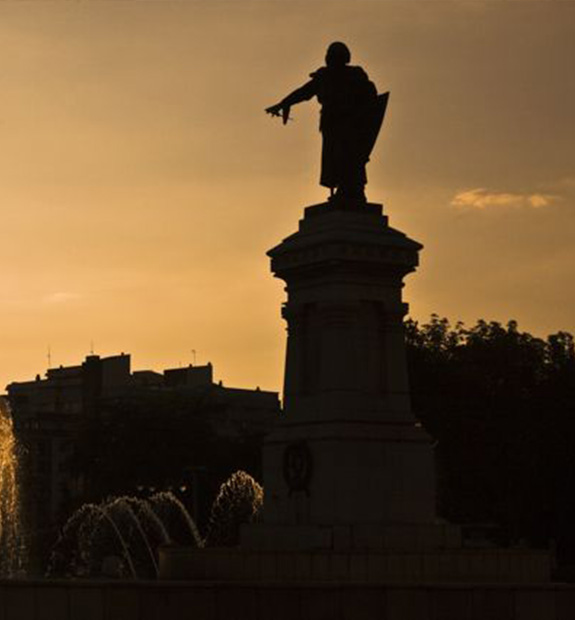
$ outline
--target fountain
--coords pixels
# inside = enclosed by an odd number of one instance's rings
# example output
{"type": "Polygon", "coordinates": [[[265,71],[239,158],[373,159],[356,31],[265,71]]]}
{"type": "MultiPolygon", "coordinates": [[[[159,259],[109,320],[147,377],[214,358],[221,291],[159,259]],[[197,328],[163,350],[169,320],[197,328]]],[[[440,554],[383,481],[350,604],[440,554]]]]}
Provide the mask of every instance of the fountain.
{"type": "Polygon", "coordinates": [[[187,548],[198,549],[208,546],[233,546],[238,543],[241,524],[256,521],[263,502],[263,488],[245,471],[236,471],[223,483],[213,504],[206,539],[202,538],[192,518],[184,506],[172,492],[159,492],[146,499],[127,496],[109,498],[98,504],[89,503],[82,506],[67,520],[52,551],[47,572],[47,577],[90,578],[105,576],[126,579],[155,579],[159,576],[158,550],[161,546],[174,545],[187,548]]]}
{"type": "Polygon", "coordinates": [[[25,548],[23,540],[20,518],[20,507],[18,483],[18,462],[16,441],[14,436],[12,418],[7,403],[0,397],[0,577],[14,577],[22,572],[25,560],[25,548]]]}
{"type": "Polygon", "coordinates": [[[203,542],[192,519],[181,502],[170,492],[160,492],[146,499],[125,496],[110,498],[98,504],[85,504],[70,517],[64,526],[52,552],[47,573],[47,577],[85,577],[112,576],[125,579],[155,579],[158,575],[157,549],[160,545],[173,544],[201,547],[203,542]]]}
{"type": "Polygon", "coordinates": [[[258,522],[263,505],[264,490],[260,484],[249,474],[239,469],[229,477],[221,486],[212,506],[205,543],[205,547],[230,547],[238,545],[240,541],[240,532],[242,524],[258,522]]]}

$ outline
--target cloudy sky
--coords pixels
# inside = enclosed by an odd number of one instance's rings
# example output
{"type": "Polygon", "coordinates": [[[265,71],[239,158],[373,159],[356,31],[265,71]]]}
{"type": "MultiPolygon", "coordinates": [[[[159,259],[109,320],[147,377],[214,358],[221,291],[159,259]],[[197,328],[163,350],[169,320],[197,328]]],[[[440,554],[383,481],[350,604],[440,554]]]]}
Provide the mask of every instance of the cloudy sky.
{"type": "Polygon", "coordinates": [[[285,332],[280,316],[283,284],[271,277],[265,252],[294,230],[304,206],[322,201],[327,193],[318,186],[320,139],[316,101],[293,108],[294,121],[285,127],[262,111],[301,84],[323,61],[324,49],[333,39],[348,42],[355,63],[363,66],[381,91],[392,91],[388,116],[368,170],[370,200],[383,203],[391,223],[424,244],[419,271],[409,277],[405,292],[413,317],[425,321],[431,312],[472,323],[477,319],[518,320],[519,327],[541,336],[560,330],[575,331],[575,36],[575,3],[570,1],[489,1],[347,0],[73,1],[0,1],[0,227],[0,384],[31,378],[46,369],[49,346],[53,365],[78,363],[92,348],[102,356],[131,351],[135,368],[163,369],[193,362],[214,362],[216,377],[229,385],[281,389],[285,332]]]}

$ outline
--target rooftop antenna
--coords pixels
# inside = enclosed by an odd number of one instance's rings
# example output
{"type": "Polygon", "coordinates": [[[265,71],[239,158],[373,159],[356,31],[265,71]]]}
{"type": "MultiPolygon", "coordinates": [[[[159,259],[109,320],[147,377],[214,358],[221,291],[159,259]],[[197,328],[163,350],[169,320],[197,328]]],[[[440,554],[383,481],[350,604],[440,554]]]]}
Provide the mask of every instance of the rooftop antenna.
{"type": "Polygon", "coordinates": [[[193,360],[193,364],[195,367],[196,363],[196,351],[197,350],[193,349],[190,351],[192,352],[193,360]]]}
{"type": "Polygon", "coordinates": [[[94,343],[92,339],[90,342],[90,355],[94,355],[94,343]]]}
{"type": "Polygon", "coordinates": [[[47,354],[48,370],[51,366],[51,349],[50,345],[48,345],[47,354]]]}

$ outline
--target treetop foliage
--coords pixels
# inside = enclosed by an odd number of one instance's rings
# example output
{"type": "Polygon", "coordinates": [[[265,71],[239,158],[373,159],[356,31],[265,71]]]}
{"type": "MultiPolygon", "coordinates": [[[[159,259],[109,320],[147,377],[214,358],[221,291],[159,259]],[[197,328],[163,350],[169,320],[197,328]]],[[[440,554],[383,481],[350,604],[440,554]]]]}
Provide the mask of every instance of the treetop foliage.
{"type": "Polygon", "coordinates": [[[567,499],[575,486],[575,349],[573,336],[563,330],[542,339],[520,330],[515,320],[504,325],[498,322],[479,320],[472,328],[432,314],[429,322],[422,324],[410,319],[405,322],[407,354],[414,412],[436,442],[440,514],[458,523],[490,523],[501,526],[510,542],[522,540],[545,546],[552,538],[559,544],[560,556],[575,564],[575,509],[567,499]]]}

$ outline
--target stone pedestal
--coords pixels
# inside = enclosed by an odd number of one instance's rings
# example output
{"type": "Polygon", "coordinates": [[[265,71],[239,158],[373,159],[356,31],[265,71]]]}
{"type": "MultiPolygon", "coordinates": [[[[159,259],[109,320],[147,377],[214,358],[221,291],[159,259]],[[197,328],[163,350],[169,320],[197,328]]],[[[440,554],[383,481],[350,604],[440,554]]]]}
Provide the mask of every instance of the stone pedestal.
{"type": "MultiPolygon", "coordinates": [[[[262,525],[245,530],[244,542],[250,546],[291,546],[294,538],[305,539],[311,548],[349,547],[382,548],[384,535],[400,524],[412,529],[420,524],[428,532],[435,520],[435,488],[433,452],[430,438],[413,417],[410,406],[404,343],[403,319],[408,309],[402,298],[403,276],[415,270],[421,245],[389,226],[381,205],[369,204],[347,210],[323,203],[306,209],[298,231],[269,252],[274,275],[286,281],[287,301],[282,308],[288,331],[284,394],[284,417],[266,441],[264,452],[265,505],[262,525]]],[[[430,536],[429,541],[443,540],[441,536],[430,536]]],[[[421,527],[415,537],[421,538],[421,527]]]]}

